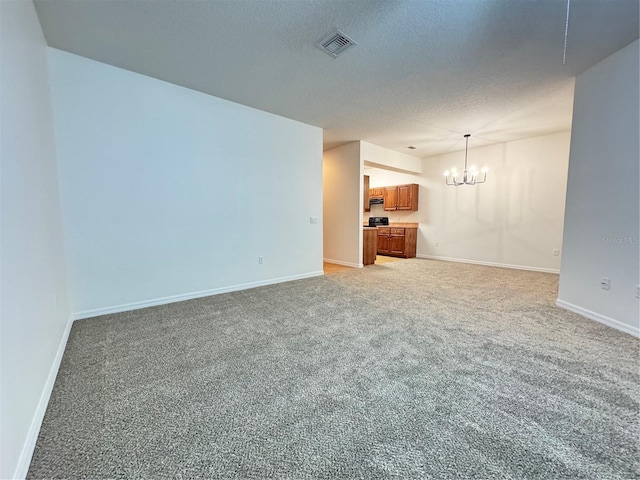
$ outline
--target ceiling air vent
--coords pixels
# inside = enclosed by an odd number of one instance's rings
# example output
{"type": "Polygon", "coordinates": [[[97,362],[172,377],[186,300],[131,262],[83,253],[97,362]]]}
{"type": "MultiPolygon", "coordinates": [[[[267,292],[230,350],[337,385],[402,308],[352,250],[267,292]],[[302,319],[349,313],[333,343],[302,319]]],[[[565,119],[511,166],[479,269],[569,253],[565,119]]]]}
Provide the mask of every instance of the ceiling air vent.
{"type": "Polygon", "coordinates": [[[333,57],[336,58],[348,49],[357,44],[343,33],[337,30],[333,30],[315,45],[333,57]]]}

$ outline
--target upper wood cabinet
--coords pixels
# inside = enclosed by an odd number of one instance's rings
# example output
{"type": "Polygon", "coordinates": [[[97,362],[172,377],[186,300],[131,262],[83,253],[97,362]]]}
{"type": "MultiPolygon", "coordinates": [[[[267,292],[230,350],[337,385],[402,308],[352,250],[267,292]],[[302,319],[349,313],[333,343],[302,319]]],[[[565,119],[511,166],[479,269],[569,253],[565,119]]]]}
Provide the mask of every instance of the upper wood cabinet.
{"type": "Polygon", "coordinates": [[[370,197],[369,188],[370,178],[368,175],[364,175],[363,184],[363,208],[364,212],[369,212],[370,210],[370,197]]]}
{"type": "Polygon", "coordinates": [[[369,197],[372,198],[379,198],[379,199],[383,198],[384,194],[384,187],[378,187],[374,188],[370,188],[369,191],[369,197]]]}
{"type": "Polygon", "coordinates": [[[390,211],[397,210],[414,211],[418,210],[418,200],[419,184],[408,184],[406,185],[384,187],[384,210],[390,211]]]}
{"type": "Polygon", "coordinates": [[[384,187],[384,210],[396,210],[398,194],[398,187],[394,186],[390,187],[384,187]]]}
{"type": "Polygon", "coordinates": [[[397,196],[397,210],[418,210],[418,194],[419,188],[418,184],[409,184],[407,185],[401,185],[397,187],[398,191],[397,196]]]}

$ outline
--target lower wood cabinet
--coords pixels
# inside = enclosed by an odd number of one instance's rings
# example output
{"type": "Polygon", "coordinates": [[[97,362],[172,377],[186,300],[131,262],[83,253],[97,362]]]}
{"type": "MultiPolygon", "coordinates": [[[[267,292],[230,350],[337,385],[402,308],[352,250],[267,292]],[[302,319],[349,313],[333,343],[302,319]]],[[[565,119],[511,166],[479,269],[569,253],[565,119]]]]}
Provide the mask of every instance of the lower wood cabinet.
{"type": "Polygon", "coordinates": [[[376,249],[377,233],[375,228],[363,228],[363,264],[366,265],[374,264],[376,259],[376,249]]]}
{"type": "Polygon", "coordinates": [[[401,227],[378,227],[377,232],[377,254],[407,258],[412,258],[416,256],[417,232],[417,228],[401,227]]]}

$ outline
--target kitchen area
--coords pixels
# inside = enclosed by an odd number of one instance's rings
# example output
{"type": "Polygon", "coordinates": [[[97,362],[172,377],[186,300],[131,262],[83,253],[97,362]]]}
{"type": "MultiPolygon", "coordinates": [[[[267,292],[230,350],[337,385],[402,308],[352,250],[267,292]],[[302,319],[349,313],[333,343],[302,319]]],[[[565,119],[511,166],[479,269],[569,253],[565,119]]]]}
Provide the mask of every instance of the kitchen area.
{"type": "Polygon", "coordinates": [[[377,263],[415,257],[419,246],[422,241],[419,225],[426,211],[424,203],[427,198],[426,179],[422,174],[422,159],[386,149],[363,141],[350,143],[325,151],[323,157],[323,259],[326,264],[356,268],[360,268],[377,263]]]}
{"type": "Polygon", "coordinates": [[[404,258],[412,258],[416,256],[418,222],[408,222],[390,221],[389,214],[393,215],[398,212],[412,212],[418,210],[419,200],[419,185],[415,183],[400,185],[392,185],[371,187],[370,175],[363,175],[363,221],[368,213],[369,217],[363,224],[363,266],[374,264],[378,256],[384,256],[404,258]],[[375,210],[383,209],[385,216],[371,216],[372,207],[375,210]]]}

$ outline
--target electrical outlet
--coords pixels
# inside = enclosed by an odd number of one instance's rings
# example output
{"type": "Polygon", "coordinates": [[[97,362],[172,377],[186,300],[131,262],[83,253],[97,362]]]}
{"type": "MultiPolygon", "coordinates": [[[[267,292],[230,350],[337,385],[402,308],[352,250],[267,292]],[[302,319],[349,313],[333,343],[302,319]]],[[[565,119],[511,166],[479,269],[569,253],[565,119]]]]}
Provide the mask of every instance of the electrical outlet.
{"type": "Polygon", "coordinates": [[[636,285],[636,298],[640,298],[640,285],[636,285]]]}
{"type": "Polygon", "coordinates": [[[312,216],[310,218],[310,223],[313,224],[318,224],[318,217],[312,216]]]}
{"type": "Polygon", "coordinates": [[[553,255],[555,256],[559,256],[559,249],[554,249],[553,251],[553,255]]]}
{"type": "Polygon", "coordinates": [[[258,256],[258,262],[259,264],[263,264],[263,256],[258,256]]]}
{"type": "Polygon", "coordinates": [[[439,247],[439,241],[436,241],[435,244],[436,247],[439,247]]]}
{"type": "Polygon", "coordinates": [[[609,290],[610,288],[610,279],[605,277],[606,278],[602,278],[600,284],[601,288],[605,290],[609,290]]]}

